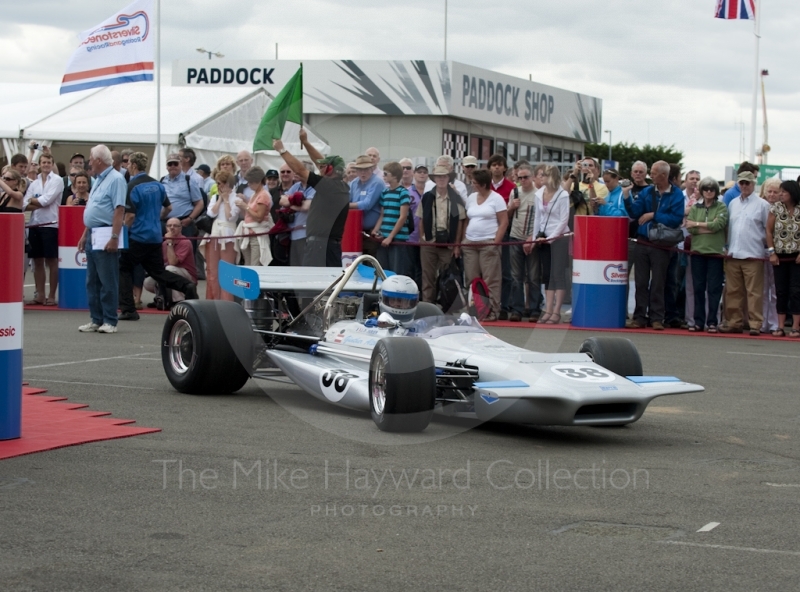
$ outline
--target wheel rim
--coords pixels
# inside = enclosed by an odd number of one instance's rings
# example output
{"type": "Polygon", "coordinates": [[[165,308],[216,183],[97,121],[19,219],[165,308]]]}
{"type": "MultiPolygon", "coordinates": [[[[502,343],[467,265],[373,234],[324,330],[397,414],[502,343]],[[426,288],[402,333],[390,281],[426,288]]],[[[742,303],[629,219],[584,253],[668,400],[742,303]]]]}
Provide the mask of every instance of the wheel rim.
{"type": "Polygon", "coordinates": [[[191,326],[186,320],[180,318],[173,326],[170,333],[169,342],[169,358],[171,367],[174,372],[178,374],[184,374],[188,371],[195,354],[195,350],[193,334],[191,326]]]}
{"type": "Polygon", "coordinates": [[[378,415],[382,415],[384,411],[386,399],[386,394],[385,363],[383,357],[378,355],[375,360],[374,365],[371,371],[372,375],[372,404],[374,412],[378,415]]]}

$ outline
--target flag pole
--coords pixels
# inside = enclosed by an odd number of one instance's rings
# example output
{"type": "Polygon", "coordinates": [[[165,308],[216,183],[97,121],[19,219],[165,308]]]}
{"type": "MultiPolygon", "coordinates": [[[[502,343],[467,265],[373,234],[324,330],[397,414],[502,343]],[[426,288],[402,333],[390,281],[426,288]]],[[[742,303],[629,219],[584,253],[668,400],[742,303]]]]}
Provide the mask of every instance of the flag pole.
{"type": "Polygon", "coordinates": [[[756,0],[755,7],[755,22],[754,26],[755,46],[755,66],[754,70],[751,120],[750,139],[750,156],[749,161],[755,164],[756,144],[756,133],[757,111],[759,75],[759,51],[760,33],[761,11],[761,0],[756,0]]]}
{"type": "Polygon", "coordinates": [[[154,159],[156,166],[155,170],[159,178],[161,177],[160,168],[162,160],[160,152],[161,146],[161,52],[161,0],[156,0],[157,20],[157,24],[156,28],[157,32],[156,43],[156,70],[157,82],[156,87],[157,93],[157,105],[156,122],[157,126],[156,135],[156,146],[154,159]]]}

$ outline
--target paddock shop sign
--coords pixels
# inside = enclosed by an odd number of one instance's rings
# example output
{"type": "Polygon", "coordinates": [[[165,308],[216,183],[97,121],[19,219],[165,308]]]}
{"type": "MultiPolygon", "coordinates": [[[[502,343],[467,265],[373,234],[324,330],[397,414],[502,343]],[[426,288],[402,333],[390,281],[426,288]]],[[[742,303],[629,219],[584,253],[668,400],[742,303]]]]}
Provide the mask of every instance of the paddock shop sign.
{"type": "MultiPolygon", "coordinates": [[[[454,116],[470,120],[587,141],[600,141],[602,101],[595,98],[456,62],[415,60],[391,61],[314,60],[304,62],[304,112],[311,114],[413,115],[454,116]]],[[[173,65],[173,85],[209,87],[238,86],[263,86],[274,96],[300,67],[300,61],[177,60],[173,65]]]]}

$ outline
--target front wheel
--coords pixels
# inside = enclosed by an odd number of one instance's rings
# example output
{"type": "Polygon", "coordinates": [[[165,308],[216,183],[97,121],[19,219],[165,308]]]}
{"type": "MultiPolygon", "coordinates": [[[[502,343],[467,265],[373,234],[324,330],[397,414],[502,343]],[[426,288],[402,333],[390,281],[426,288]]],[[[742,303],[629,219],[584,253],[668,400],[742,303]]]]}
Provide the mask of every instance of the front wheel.
{"type": "Polygon", "coordinates": [[[430,422],[435,404],[436,388],[436,376],[435,363],[429,345],[424,340],[412,337],[383,338],[376,344],[371,358],[369,376],[369,395],[371,415],[379,430],[390,432],[418,432],[424,430],[430,422]]]}
{"type": "Polygon", "coordinates": [[[593,337],[584,341],[580,349],[580,353],[586,353],[590,355],[595,363],[623,377],[632,376],[643,376],[643,371],[641,359],[635,345],[629,339],[609,337],[593,337]]]}
{"type": "Polygon", "coordinates": [[[163,366],[169,381],[178,392],[193,394],[225,394],[234,392],[242,388],[249,378],[254,358],[253,333],[249,317],[242,307],[232,302],[190,300],[178,303],[172,308],[163,328],[161,349],[163,366]]]}

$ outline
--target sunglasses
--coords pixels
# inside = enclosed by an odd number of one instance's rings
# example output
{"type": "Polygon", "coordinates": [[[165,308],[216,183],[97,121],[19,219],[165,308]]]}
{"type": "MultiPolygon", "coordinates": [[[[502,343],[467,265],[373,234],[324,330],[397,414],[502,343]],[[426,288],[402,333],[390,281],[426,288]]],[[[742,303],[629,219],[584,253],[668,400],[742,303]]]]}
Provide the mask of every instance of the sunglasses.
{"type": "Polygon", "coordinates": [[[463,165],[463,168],[476,168],[477,165],[463,165]]]}
{"type": "Polygon", "coordinates": [[[531,178],[530,175],[517,175],[517,179],[521,180],[525,180],[531,178]]]}
{"type": "Polygon", "coordinates": [[[169,162],[168,161],[167,166],[179,166],[179,162],[169,162]]]}
{"type": "Polygon", "coordinates": [[[292,173],[292,171],[280,171],[280,174],[285,175],[293,174],[292,173]]]}
{"type": "Polygon", "coordinates": [[[704,187],[700,189],[702,190],[700,191],[704,192],[708,192],[706,191],[714,192],[715,190],[714,188],[710,187],[704,187]]]}
{"type": "Polygon", "coordinates": [[[69,177],[76,177],[77,175],[77,173],[71,173],[70,172],[69,177]]]}
{"type": "Polygon", "coordinates": [[[11,177],[11,178],[3,176],[2,179],[7,182],[12,182],[16,180],[15,178],[11,177]]]}
{"type": "Polygon", "coordinates": [[[742,181],[738,181],[739,186],[740,185],[744,185],[746,186],[751,184],[751,182],[746,180],[740,180],[742,181]]]}
{"type": "Polygon", "coordinates": [[[411,166],[402,166],[403,170],[411,170],[414,168],[411,166]]]}

